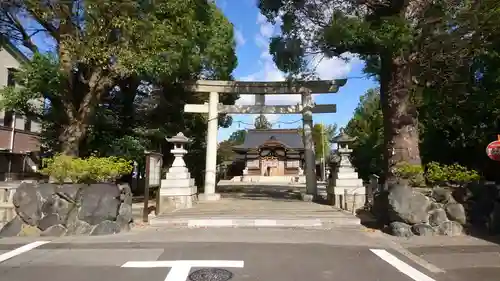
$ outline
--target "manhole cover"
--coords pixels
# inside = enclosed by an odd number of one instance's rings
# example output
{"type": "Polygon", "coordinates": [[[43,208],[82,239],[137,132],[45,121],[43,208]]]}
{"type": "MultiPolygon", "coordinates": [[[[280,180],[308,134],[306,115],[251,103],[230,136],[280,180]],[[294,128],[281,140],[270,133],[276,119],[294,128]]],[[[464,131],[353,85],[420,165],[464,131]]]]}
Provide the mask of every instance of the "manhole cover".
{"type": "Polygon", "coordinates": [[[206,268],[198,270],[197,270],[193,272],[189,275],[189,280],[194,281],[225,281],[230,280],[233,276],[233,275],[230,271],[218,268],[206,268]]]}

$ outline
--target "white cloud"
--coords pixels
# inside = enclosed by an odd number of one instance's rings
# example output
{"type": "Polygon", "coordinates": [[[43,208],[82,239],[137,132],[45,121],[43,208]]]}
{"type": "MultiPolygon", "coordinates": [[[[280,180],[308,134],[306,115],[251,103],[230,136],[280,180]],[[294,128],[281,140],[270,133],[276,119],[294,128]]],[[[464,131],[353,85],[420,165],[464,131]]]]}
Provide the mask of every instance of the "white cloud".
{"type": "MultiPolygon", "coordinates": [[[[259,60],[255,63],[261,67],[257,72],[237,78],[242,81],[285,81],[285,74],[277,68],[269,51],[269,41],[271,37],[279,32],[277,27],[267,22],[267,19],[261,14],[259,14],[256,21],[259,26],[259,32],[254,38],[254,42],[261,52],[259,60]]],[[[311,66],[315,67],[319,77],[326,80],[346,77],[351,72],[353,64],[359,63],[359,59],[349,54],[342,57],[350,59],[348,61],[338,58],[328,58],[310,57],[311,66]]],[[[300,103],[301,99],[300,95],[266,95],[266,105],[290,105],[300,103]]],[[[251,105],[255,103],[255,97],[252,95],[241,95],[236,102],[237,105],[251,105]]],[[[234,116],[235,120],[247,120],[252,124],[258,115],[238,115],[234,116]]],[[[281,116],[277,114],[270,114],[265,117],[272,123],[276,123],[281,116]]]]}
{"type": "MultiPolygon", "coordinates": [[[[259,13],[256,20],[259,27],[258,32],[253,39],[255,44],[260,50],[259,60],[254,63],[260,70],[242,77],[238,77],[239,80],[246,81],[283,81],[285,76],[276,66],[271,55],[269,53],[269,39],[280,31],[278,26],[282,23],[279,18],[275,19],[277,23],[275,27],[267,21],[266,17],[259,13]]],[[[339,58],[326,58],[312,57],[309,59],[311,66],[316,68],[316,72],[320,78],[326,80],[330,79],[345,78],[351,71],[353,65],[357,65],[362,62],[351,54],[346,54],[342,57],[351,59],[347,62],[339,58]]],[[[232,128],[225,129],[220,130],[226,132],[231,132],[238,129],[252,128],[252,125],[258,115],[253,114],[251,115],[234,115],[234,124],[232,128]],[[246,123],[239,126],[238,121],[246,123]]],[[[280,104],[283,105],[297,104],[301,98],[299,95],[266,95],[266,105],[280,104]]],[[[277,123],[282,115],[274,114],[270,114],[265,116],[269,122],[274,123],[274,127],[292,127],[300,126],[301,122],[285,125],[277,123]]],[[[242,95],[236,104],[241,105],[251,105],[255,103],[255,99],[253,95],[242,95]]],[[[330,18],[329,14],[331,11],[325,10],[325,19],[330,18]]],[[[309,26],[313,24],[309,22],[303,22],[309,26]]],[[[312,34],[302,34],[306,38],[312,34]]],[[[248,2],[253,0],[244,0],[248,2]]]]}
{"type": "MultiPolygon", "coordinates": [[[[256,23],[260,25],[259,32],[254,39],[255,45],[262,51],[258,63],[261,67],[259,71],[243,77],[239,77],[240,80],[247,81],[284,81],[285,75],[276,66],[269,52],[269,39],[278,32],[277,27],[268,22],[265,16],[260,13],[257,17],[256,23]]],[[[318,75],[321,79],[334,79],[346,77],[352,68],[352,64],[357,60],[355,58],[347,62],[339,58],[311,58],[311,65],[315,67],[318,75]]],[[[296,104],[301,101],[300,95],[266,95],[266,104],[271,105],[281,104],[285,105],[296,104]]],[[[242,95],[236,103],[240,105],[249,105],[254,103],[254,97],[250,95],[242,95]]],[[[353,56],[346,55],[347,59],[353,56]]]]}
{"type": "Polygon", "coordinates": [[[260,29],[260,33],[263,37],[268,38],[269,38],[274,34],[274,30],[275,28],[272,24],[268,23],[264,23],[266,24],[261,24],[260,29]]]}
{"type": "Polygon", "coordinates": [[[234,30],[234,34],[236,42],[238,46],[243,46],[246,42],[246,40],[243,35],[242,31],[236,28],[234,30]]]}

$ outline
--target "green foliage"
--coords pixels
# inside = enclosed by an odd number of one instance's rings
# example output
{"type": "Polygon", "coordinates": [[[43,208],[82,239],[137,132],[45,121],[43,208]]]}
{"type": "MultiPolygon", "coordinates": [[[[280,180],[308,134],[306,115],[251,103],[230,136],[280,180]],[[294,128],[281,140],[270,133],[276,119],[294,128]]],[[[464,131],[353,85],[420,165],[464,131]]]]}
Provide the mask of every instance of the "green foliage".
{"type": "Polygon", "coordinates": [[[352,156],[352,162],[360,175],[365,180],[369,180],[370,174],[382,175],[383,165],[383,121],[380,103],[380,94],[378,89],[370,89],[361,97],[358,106],[355,110],[353,118],[348,123],[344,131],[352,137],[357,137],[352,146],[353,151],[352,156]]]}
{"type": "Polygon", "coordinates": [[[427,169],[425,175],[427,181],[433,185],[445,184],[448,185],[462,185],[469,182],[479,180],[480,178],[478,172],[474,170],[470,170],[465,167],[455,163],[450,165],[442,165],[436,162],[431,162],[427,165],[427,169]]]}
{"type": "Polygon", "coordinates": [[[69,180],[73,183],[86,183],[107,182],[111,182],[123,175],[131,173],[133,167],[130,162],[124,159],[116,157],[99,157],[91,156],[87,158],[76,158],[69,156],[59,154],[51,158],[44,159],[44,168],[39,172],[53,178],[59,183],[63,183],[69,180]]]}
{"type": "Polygon", "coordinates": [[[400,162],[395,167],[395,173],[398,178],[404,179],[408,180],[408,182],[411,186],[416,187],[420,187],[425,185],[425,180],[423,175],[424,171],[421,165],[413,165],[408,163],[400,162]]]}
{"type": "Polygon", "coordinates": [[[272,128],[272,124],[269,122],[265,116],[266,115],[258,115],[260,116],[256,117],[254,125],[255,127],[255,129],[270,129],[272,128]]]}
{"type": "MultiPolygon", "coordinates": [[[[22,65],[21,69],[15,72],[14,77],[16,83],[23,87],[17,87],[11,86],[0,89],[0,95],[2,98],[0,101],[0,109],[6,109],[14,111],[17,114],[28,116],[34,120],[41,121],[44,116],[44,106],[43,102],[45,97],[60,97],[60,88],[61,74],[57,68],[57,62],[52,56],[35,53],[31,61],[22,65]]],[[[57,104],[52,106],[57,106],[57,104]]]]}
{"type": "MultiPolygon", "coordinates": [[[[312,129],[312,135],[313,141],[315,148],[315,156],[317,160],[323,157],[323,148],[324,150],[325,159],[329,158],[331,151],[331,145],[332,139],[336,136],[337,126],[336,124],[325,125],[320,123],[315,123],[312,129]]],[[[298,128],[300,136],[304,135],[303,134],[303,128],[298,128]]]]}
{"type": "Polygon", "coordinates": [[[247,135],[247,131],[245,130],[238,130],[234,132],[229,136],[228,140],[234,143],[234,145],[236,145],[243,144],[246,136],[247,135]]]}
{"type": "MultiPolygon", "coordinates": [[[[181,109],[184,103],[203,103],[208,96],[189,93],[181,86],[183,81],[203,78],[231,80],[231,74],[237,63],[232,25],[215,4],[200,0],[122,1],[84,1],[75,9],[76,1],[60,1],[53,5],[46,5],[39,1],[20,1],[8,0],[0,6],[1,27],[0,34],[16,44],[23,45],[34,53],[33,59],[21,67],[16,79],[24,88],[8,88],[3,91],[2,107],[41,120],[43,148],[51,152],[61,152],[74,156],[85,156],[96,150],[100,156],[119,155],[131,159],[141,158],[144,148],[157,150],[166,144],[164,138],[182,131],[197,139],[193,144],[191,151],[199,161],[204,144],[206,127],[201,126],[206,122],[200,114],[184,115],[181,109]],[[38,36],[44,36],[45,42],[51,42],[56,53],[42,56],[37,43],[22,35],[33,33],[18,22],[21,15],[39,23],[38,36]],[[48,99],[51,105],[48,109],[30,104],[32,99],[48,99]],[[68,16],[67,10],[75,14],[68,16]]],[[[239,96],[226,95],[220,99],[224,104],[232,104],[239,96]]],[[[230,126],[231,117],[221,115],[221,126],[230,126]]]]}
{"type": "Polygon", "coordinates": [[[225,161],[231,161],[235,160],[236,152],[235,154],[232,148],[237,144],[229,140],[224,140],[226,141],[223,141],[218,144],[217,157],[217,163],[221,163],[225,161]]]}

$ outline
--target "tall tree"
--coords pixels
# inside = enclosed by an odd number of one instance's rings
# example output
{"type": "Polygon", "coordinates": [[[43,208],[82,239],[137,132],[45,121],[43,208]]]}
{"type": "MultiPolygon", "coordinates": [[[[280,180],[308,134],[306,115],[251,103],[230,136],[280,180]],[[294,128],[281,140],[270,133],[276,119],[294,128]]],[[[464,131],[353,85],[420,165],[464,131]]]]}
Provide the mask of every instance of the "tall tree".
{"type": "MultiPolygon", "coordinates": [[[[90,132],[99,129],[91,126],[98,109],[104,106],[117,95],[116,87],[125,79],[131,79],[132,91],[119,90],[117,94],[130,93],[135,95],[143,80],[152,82],[146,91],[147,100],[162,103],[161,93],[175,83],[198,78],[215,79],[229,79],[236,64],[232,26],[218,10],[215,5],[202,0],[170,1],[99,1],[94,0],[76,1],[51,1],[49,5],[43,1],[3,1],[0,7],[0,33],[18,45],[22,45],[34,53],[33,59],[19,74],[17,78],[26,87],[17,89],[10,88],[2,92],[4,106],[34,117],[45,118],[44,111],[31,105],[29,101],[44,98],[50,102],[51,111],[58,122],[54,129],[63,153],[69,155],[78,155],[81,146],[90,132]],[[55,42],[55,53],[51,56],[41,55],[33,37],[32,28],[25,23],[31,19],[35,20],[37,29],[55,42]],[[47,74],[39,73],[40,69],[48,70],[47,74]]],[[[151,106],[152,113],[162,106],[151,106]]],[[[129,103],[135,99],[130,96],[129,103]]]]}
{"type": "Polygon", "coordinates": [[[467,8],[465,4],[454,1],[431,1],[411,0],[407,1],[391,0],[346,1],[319,0],[259,0],[259,6],[262,12],[273,23],[278,17],[281,21],[281,34],[273,39],[270,44],[270,50],[279,68],[292,74],[304,72],[312,55],[318,53],[328,57],[344,55],[348,52],[359,55],[368,62],[367,70],[378,76],[380,81],[382,111],[384,119],[384,143],[385,174],[390,178],[394,178],[393,167],[400,162],[420,164],[419,138],[417,110],[414,100],[418,90],[416,86],[419,76],[414,70],[421,56],[421,44],[438,36],[450,32],[455,26],[446,25],[461,8],[467,8]]]}
{"type": "Polygon", "coordinates": [[[330,154],[331,146],[331,141],[334,137],[336,133],[337,128],[336,124],[330,125],[324,125],[320,123],[315,123],[312,130],[312,135],[315,146],[316,159],[320,159],[324,156],[326,160],[330,154]]]}
{"type": "Polygon", "coordinates": [[[265,115],[262,114],[257,117],[256,117],[254,125],[255,127],[255,129],[270,129],[272,128],[272,124],[269,122],[265,116],[265,115]]]}
{"type": "Polygon", "coordinates": [[[243,144],[247,134],[247,131],[245,130],[238,130],[234,132],[230,135],[230,136],[228,140],[230,141],[236,145],[243,144]]]}
{"type": "Polygon", "coordinates": [[[371,174],[381,175],[383,171],[383,120],[380,102],[380,93],[378,89],[369,89],[364,95],[360,97],[360,101],[351,120],[347,124],[345,132],[350,136],[357,138],[353,144],[352,162],[360,175],[364,180],[368,180],[371,174]]]}
{"type": "MultiPolygon", "coordinates": [[[[320,160],[324,155],[327,160],[331,151],[331,140],[335,137],[337,130],[337,125],[335,124],[325,125],[321,123],[315,123],[312,129],[312,135],[313,141],[315,148],[315,156],[317,160],[320,160]]],[[[303,128],[299,128],[299,134],[302,135],[303,133],[303,128]]]]}

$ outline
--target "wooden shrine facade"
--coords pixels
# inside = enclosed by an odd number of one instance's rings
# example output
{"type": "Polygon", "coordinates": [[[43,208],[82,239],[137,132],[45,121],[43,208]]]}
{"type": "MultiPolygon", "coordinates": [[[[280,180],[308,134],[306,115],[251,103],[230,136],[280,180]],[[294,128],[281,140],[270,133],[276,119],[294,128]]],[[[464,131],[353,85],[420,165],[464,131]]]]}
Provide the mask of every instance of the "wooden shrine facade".
{"type": "Polygon", "coordinates": [[[304,163],[304,148],[301,135],[297,129],[270,129],[266,130],[249,130],[243,144],[232,148],[238,155],[236,161],[240,161],[244,162],[244,166],[243,175],[254,176],[297,176],[302,175],[304,163]]]}

